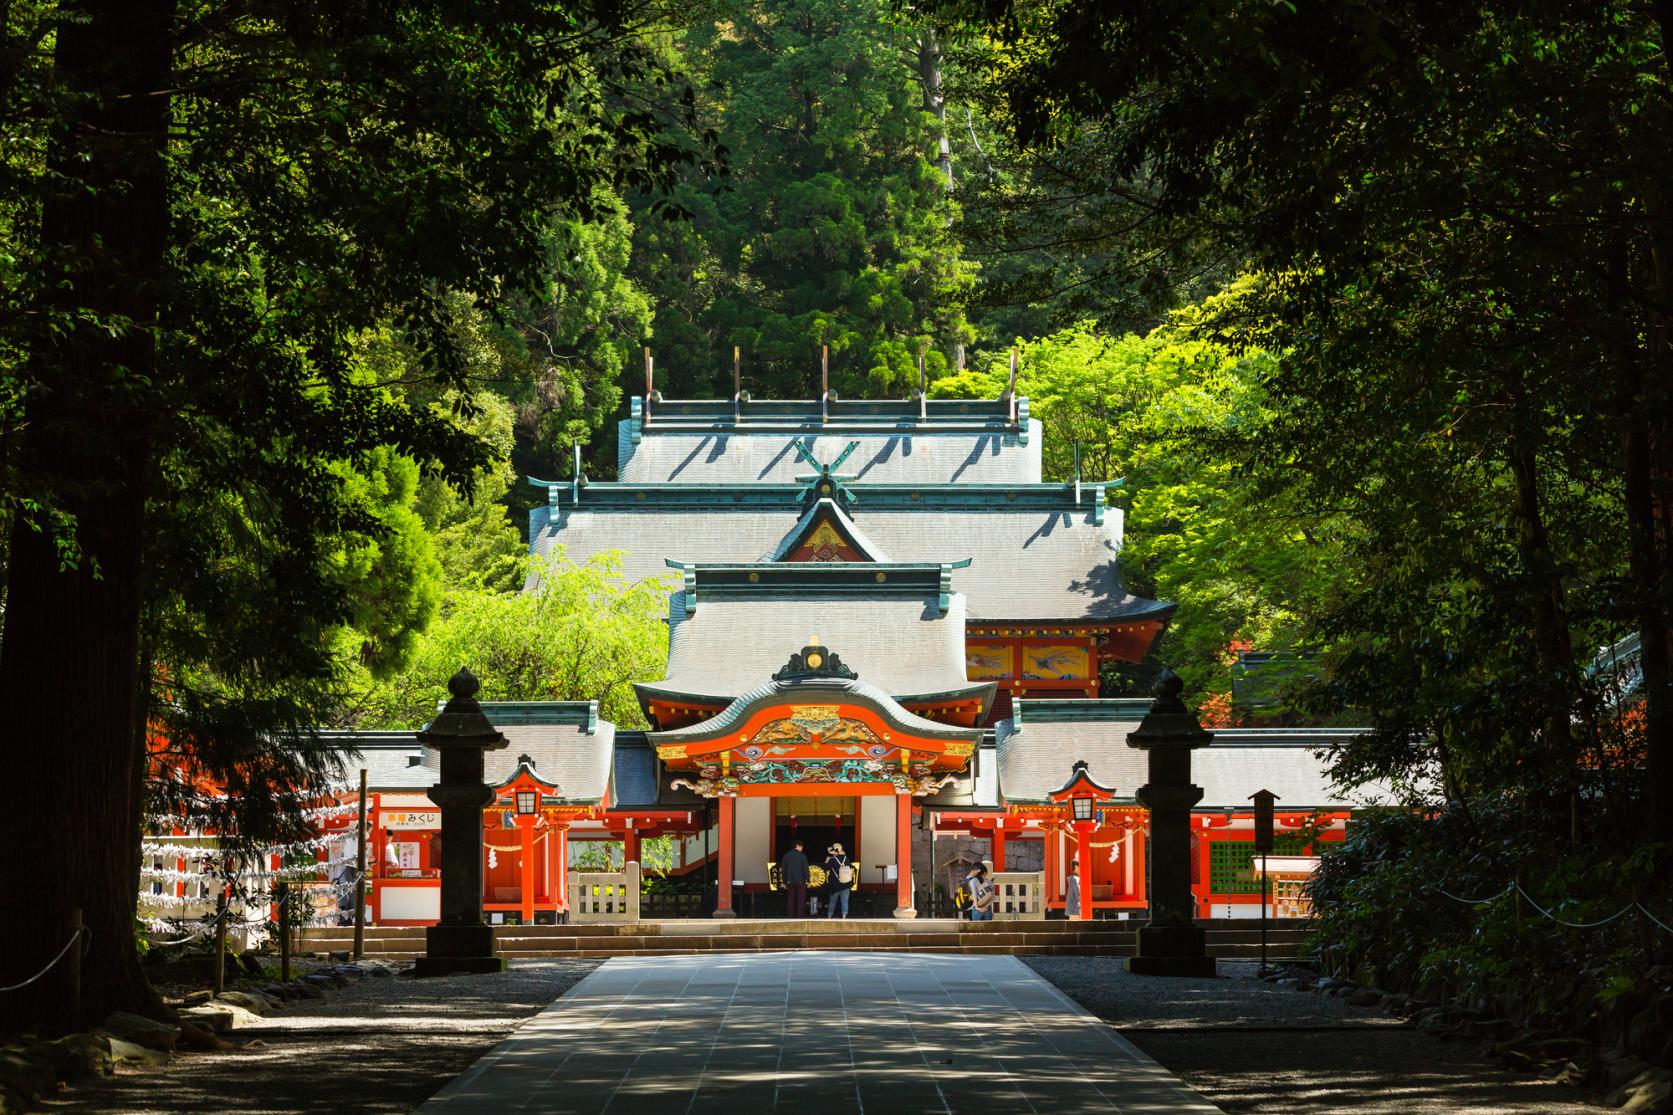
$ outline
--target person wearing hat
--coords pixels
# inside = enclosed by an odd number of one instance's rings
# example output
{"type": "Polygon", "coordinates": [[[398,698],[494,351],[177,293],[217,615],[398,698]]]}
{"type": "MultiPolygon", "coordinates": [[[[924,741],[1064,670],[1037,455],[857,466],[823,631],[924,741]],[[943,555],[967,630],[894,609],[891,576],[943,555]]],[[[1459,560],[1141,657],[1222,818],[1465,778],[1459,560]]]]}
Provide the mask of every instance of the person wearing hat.
{"type": "Polygon", "coordinates": [[[988,881],[988,866],[984,863],[978,863],[971,869],[964,883],[971,901],[968,917],[973,921],[993,921],[996,895],[994,886],[988,881]]]}
{"type": "Polygon", "coordinates": [[[828,856],[824,864],[828,882],[828,917],[837,917],[839,908],[844,919],[849,915],[849,895],[855,881],[853,867],[848,856],[840,843],[833,843],[828,850],[828,856]]]}

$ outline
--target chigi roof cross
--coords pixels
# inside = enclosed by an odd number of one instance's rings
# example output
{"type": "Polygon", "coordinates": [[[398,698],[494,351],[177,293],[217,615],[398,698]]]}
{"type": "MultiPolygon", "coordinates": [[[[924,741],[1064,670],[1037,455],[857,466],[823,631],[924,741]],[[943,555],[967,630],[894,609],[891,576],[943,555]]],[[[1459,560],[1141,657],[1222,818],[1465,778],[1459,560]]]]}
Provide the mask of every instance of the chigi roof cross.
{"type": "Polygon", "coordinates": [[[847,504],[858,502],[858,496],[846,487],[846,482],[858,479],[858,475],[840,475],[836,471],[861,444],[858,440],[852,441],[828,464],[823,464],[815,457],[809,444],[800,438],[792,439],[792,445],[801,459],[819,471],[812,476],[797,475],[795,480],[804,485],[802,499],[836,498],[847,504]]]}

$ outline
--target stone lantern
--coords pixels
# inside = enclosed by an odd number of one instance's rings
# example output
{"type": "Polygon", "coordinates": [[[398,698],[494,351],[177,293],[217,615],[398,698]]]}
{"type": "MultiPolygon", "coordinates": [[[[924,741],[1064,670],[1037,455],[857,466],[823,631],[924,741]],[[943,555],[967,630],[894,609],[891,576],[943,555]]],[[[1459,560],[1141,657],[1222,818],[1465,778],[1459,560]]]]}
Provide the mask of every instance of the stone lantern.
{"type": "Polygon", "coordinates": [[[1137,974],[1184,976],[1215,976],[1215,960],[1206,954],[1205,931],[1195,924],[1195,905],[1190,876],[1191,808],[1203,797],[1203,789],[1191,782],[1191,751],[1211,744],[1212,737],[1180,700],[1183,682],[1169,670],[1159,679],[1154,704],[1137,729],[1128,735],[1127,746],[1148,752],[1148,781],[1136,791],[1137,801],[1149,811],[1151,835],[1150,858],[1150,923],[1139,930],[1136,953],[1129,961],[1129,970],[1137,974]]]}
{"type": "Polygon", "coordinates": [[[506,963],[498,954],[493,927],[482,922],[482,871],[483,809],[494,800],[494,792],[484,783],[485,751],[507,748],[509,742],[490,722],[475,699],[481,683],[464,667],[447,682],[451,698],[430,725],[416,737],[440,754],[440,779],[427,793],[441,812],[441,914],[439,922],[426,930],[426,955],[417,961],[414,974],[424,976],[463,972],[502,972],[506,963]]]}

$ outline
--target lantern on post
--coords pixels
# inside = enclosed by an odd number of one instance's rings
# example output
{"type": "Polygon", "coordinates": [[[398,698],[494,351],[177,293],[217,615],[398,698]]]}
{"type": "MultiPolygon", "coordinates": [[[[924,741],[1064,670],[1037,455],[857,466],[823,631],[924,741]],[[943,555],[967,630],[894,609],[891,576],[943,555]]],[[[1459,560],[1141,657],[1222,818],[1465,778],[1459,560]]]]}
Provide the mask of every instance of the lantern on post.
{"type": "MultiPolygon", "coordinates": [[[[519,885],[521,921],[525,925],[534,923],[536,890],[534,863],[534,833],[540,818],[541,803],[545,797],[559,795],[560,787],[541,778],[535,768],[533,759],[526,754],[519,756],[517,768],[513,775],[497,788],[497,796],[511,798],[512,817],[521,834],[519,885]]],[[[549,878],[547,890],[556,910],[558,895],[550,892],[556,891],[555,880],[549,878]]]]}
{"type": "Polygon", "coordinates": [[[482,921],[482,874],[483,810],[495,797],[483,780],[485,751],[505,748],[509,743],[487,718],[475,697],[481,685],[468,669],[461,669],[448,683],[450,699],[432,723],[417,735],[419,742],[440,753],[440,778],[426,793],[441,811],[442,860],[440,920],[426,930],[426,953],[414,967],[417,975],[435,975],[459,972],[494,972],[504,970],[492,928],[482,921]]]}
{"type": "Polygon", "coordinates": [[[1212,744],[1212,737],[1182,702],[1183,682],[1169,670],[1158,681],[1155,700],[1136,730],[1128,734],[1127,746],[1147,753],[1147,782],[1136,791],[1136,799],[1150,812],[1150,922],[1139,931],[1136,954],[1129,959],[1129,971],[1139,974],[1212,977],[1216,972],[1215,960],[1207,955],[1205,930],[1194,922],[1195,901],[1190,880],[1191,810],[1203,797],[1203,789],[1191,781],[1191,751],[1212,744]]]}
{"type": "MultiPolygon", "coordinates": [[[[1049,795],[1053,802],[1070,804],[1072,824],[1076,837],[1077,858],[1083,873],[1091,870],[1091,835],[1096,826],[1094,819],[1098,805],[1113,798],[1115,790],[1096,783],[1089,775],[1087,761],[1079,760],[1073,766],[1069,780],[1058,790],[1049,795]]],[[[1065,911],[1071,919],[1090,920],[1092,916],[1091,883],[1083,874],[1079,889],[1079,909],[1065,911]]]]}

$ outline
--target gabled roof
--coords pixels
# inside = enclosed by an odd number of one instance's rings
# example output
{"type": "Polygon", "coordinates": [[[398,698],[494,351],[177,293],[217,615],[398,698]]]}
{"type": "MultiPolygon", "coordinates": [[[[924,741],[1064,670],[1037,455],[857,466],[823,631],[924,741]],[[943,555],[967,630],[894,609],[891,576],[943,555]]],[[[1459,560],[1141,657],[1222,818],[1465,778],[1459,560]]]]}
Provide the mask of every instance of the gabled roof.
{"type": "MultiPolygon", "coordinates": [[[[821,593],[815,580],[793,591],[772,596],[770,578],[806,567],[790,566],[764,572],[757,592],[707,598],[699,581],[694,591],[701,603],[691,611],[684,592],[674,594],[669,607],[670,644],[666,679],[634,686],[643,705],[654,699],[723,704],[762,685],[812,634],[836,650],[861,679],[898,700],[935,697],[979,697],[984,715],[994,692],[993,684],[968,682],[965,664],[965,598],[952,593],[942,608],[935,579],[916,586],[903,578],[875,584],[870,573],[851,593],[821,593]]],[[[853,566],[843,566],[834,572],[852,572],[853,566]]]]}
{"type": "MultiPolygon", "coordinates": [[[[898,563],[940,564],[970,557],[970,566],[954,572],[951,588],[966,596],[968,618],[974,622],[1160,621],[1170,616],[1174,606],[1127,593],[1116,561],[1121,539],[1121,513],[1085,488],[1078,501],[1071,489],[1053,485],[1020,488],[991,488],[957,485],[933,489],[853,487],[859,498],[849,516],[870,544],[898,563]]],[[[665,574],[664,558],[686,563],[747,563],[770,557],[803,514],[799,489],[725,489],[685,494],[672,487],[628,489],[596,484],[584,490],[579,506],[571,504],[564,487],[555,518],[548,507],[531,515],[531,551],[538,556],[563,547],[568,559],[579,562],[608,550],[621,551],[622,573],[631,581],[665,574]]]]}
{"type": "Polygon", "coordinates": [[[764,559],[769,562],[782,562],[808,542],[810,536],[820,528],[821,524],[828,523],[865,562],[886,562],[890,560],[886,553],[868,538],[832,498],[824,497],[813,503],[777,545],[764,559]]]}

